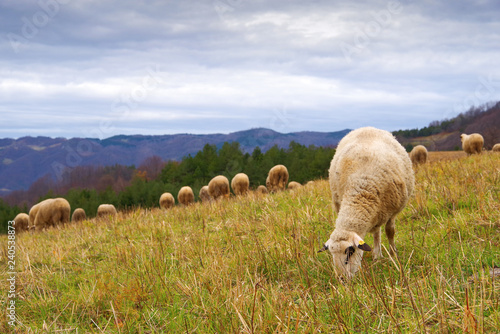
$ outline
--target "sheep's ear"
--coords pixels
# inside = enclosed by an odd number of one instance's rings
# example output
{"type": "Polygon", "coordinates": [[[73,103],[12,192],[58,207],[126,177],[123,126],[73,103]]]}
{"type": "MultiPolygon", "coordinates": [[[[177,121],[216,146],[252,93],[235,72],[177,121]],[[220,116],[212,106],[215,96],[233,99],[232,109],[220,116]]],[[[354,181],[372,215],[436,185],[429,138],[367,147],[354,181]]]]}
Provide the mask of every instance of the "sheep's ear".
{"type": "Polygon", "coordinates": [[[372,250],[370,246],[364,242],[364,241],[358,234],[354,233],[354,242],[357,247],[358,248],[364,251],[370,251],[372,250]]]}
{"type": "Polygon", "coordinates": [[[329,249],[328,248],[328,247],[325,243],[324,245],[319,251],[318,249],[318,253],[322,252],[329,249]]]}
{"type": "Polygon", "coordinates": [[[371,247],[362,240],[360,240],[358,245],[356,246],[360,249],[364,251],[370,251],[372,250],[371,247]]]}

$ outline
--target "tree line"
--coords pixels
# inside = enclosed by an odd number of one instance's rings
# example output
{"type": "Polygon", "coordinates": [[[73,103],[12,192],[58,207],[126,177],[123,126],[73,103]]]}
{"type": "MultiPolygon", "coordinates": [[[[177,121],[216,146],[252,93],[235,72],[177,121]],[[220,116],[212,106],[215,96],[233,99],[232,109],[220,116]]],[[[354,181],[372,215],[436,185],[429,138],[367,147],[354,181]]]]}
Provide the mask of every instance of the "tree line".
{"type": "Polygon", "coordinates": [[[461,113],[450,119],[445,119],[441,121],[433,121],[426,127],[420,129],[416,128],[412,129],[394,131],[393,134],[396,138],[407,138],[424,137],[429,136],[443,132],[451,132],[458,131],[463,132],[468,125],[472,123],[477,119],[487,113],[492,112],[499,108],[500,108],[500,102],[495,103],[491,102],[477,107],[471,106],[468,111],[461,113]]]}
{"type": "Polygon", "coordinates": [[[289,172],[290,180],[302,183],[315,179],[328,177],[328,168],[336,149],[329,147],[305,146],[292,141],[287,149],[275,146],[264,152],[257,146],[251,154],[243,152],[238,142],[225,142],[220,148],[208,144],[194,156],[188,155],[180,161],[163,162],[159,157],[152,157],[145,160],[139,167],[118,165],[105,167],[85,166],[78,167],[65,174],[62,181],[58,183],[47,176],[35,182],[28,191],[17,191],[6,200],[0,198],[0,233],[6,233],[7,222],[20,212],[28,212],[32,205],[46,198],[57,197],[64,197],[70,202],[72,210],[79,207],[83,208],[89,217],[95,216],[98,206],[103,203],[114,204],[119,211],[137,208],[157,207],[161,193],[170,192],[176,197],[180,187],[188,185],[193,189],[196,199],[202,186],[206,185],[215,175],[224,175],[230,180],[238,173],[243,172],[249,176],[251,189],[263,184],[264,186],[269,169],[278,164],[284,164],[289,172]]]}

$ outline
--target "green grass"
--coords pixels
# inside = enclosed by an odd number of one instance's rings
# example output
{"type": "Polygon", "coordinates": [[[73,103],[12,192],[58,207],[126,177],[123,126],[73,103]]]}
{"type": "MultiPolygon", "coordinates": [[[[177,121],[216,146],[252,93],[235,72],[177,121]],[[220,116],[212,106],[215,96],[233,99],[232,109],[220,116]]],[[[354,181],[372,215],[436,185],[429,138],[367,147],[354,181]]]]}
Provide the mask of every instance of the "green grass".
{"type": "MultiPolygon", "coordinates": [[[[352,332],[373,333],[498,332],[500,327],[500,281],[489,273],[490,268],[500,265],[500,155],[484,154],[456,160],[430,163],[416,171],[416,192],[396,222],[397,258],[391,258],[385,249],[383,259],[374,262],[369,253],[365,253],[361,273],[349,283],[343,284],[334,277],[330,254],[316,252],[335,227],[328,182],[323,180],[295,191],[260,197],[251,195],[242,199],[235,198],[209,205],[196,204],[190,207],[176,207],[168,211],[144,209],[123,213],[108,221],[91,220],[38,233],[17,234],[17,332],[130,333],[311,333],[352,332]]],[[[7,237],[2,235],[0,251],[2,278],[7,271],[7,237]]],[[[0,316],[0,333],[12,331],[3,312],[0,316]]],[[[7,280],[1,279],[0,291],[8,291],[7,280]]],[[[0,300],[4,305],[8,294],[2,293],[0,300]]],[[[383,246],[389,247],[384,235],[383,246]]],[[[365,241],[372,243],[371,235],[365,241]]]]}

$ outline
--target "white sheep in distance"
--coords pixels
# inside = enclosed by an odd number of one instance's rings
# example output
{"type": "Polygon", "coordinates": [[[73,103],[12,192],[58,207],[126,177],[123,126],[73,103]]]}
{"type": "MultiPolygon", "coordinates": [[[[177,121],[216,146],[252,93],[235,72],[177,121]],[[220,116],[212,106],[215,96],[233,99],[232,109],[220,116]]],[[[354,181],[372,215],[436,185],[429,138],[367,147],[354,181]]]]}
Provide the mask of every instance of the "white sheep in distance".
{"type": "Polygon", "coordinates": [[[117,213],[117,211],[114,205],[112,204],[102,204],[98,206],[97,213],[97,217],[100,218],[104,217],[115,216],[117,213]]]}
{"type": "Polygon", "coordinates": [[[164,192],[160,197],[159,202],[160,208],[164,209],[168,209],[174,206],[175,204],[175,200],[172,194],[168,192],[164,192]]]}
{"type": "Polygon", "coordinates": [[[47,199],[33,206],[30,211],[29,216],[30,224],[30,228],[34,228],[37,230],[41,230],[45,228],[50,227],[56,226],[59,224],[64,224],[70,222],[70,214],[71,210],[69,202],[63,198],[55,198],[51,199],[47,199]]]}
{"type": "Polygon", "coordinates": [[[231,188],[232,188],[235,195],[245,195],[249,190],[249,177],[244,173],[238,173],[232,178],[231,183],[231,188]]]}
{"type": "Polygon", "coordinates": [[[179,203],[186,206],[191,204],[194,203],[194,194],[192,188],[188,186],[184,186],[179,190],[177,198],[179,203]]]}
{"type": "Polygon", "coordinates": [[[299,183],[295,181],[291,181],[290,183],[289,181],[288,188],[289,190],[293,190],[301,187],[303,186],[299,183]]]}
{"type": "Polygon", "coordinates": [[[425,146],[421,145],[418,145],[414,147],[410,153],[410,159],[413,164],[413,165],[417,166],[418,165],[424,164],[427,162],[428,152],[425,146]]]}
{"type": "Polygon", "coordinates": [[[469,135],[465,134],[461,134],[461,138],[462,146],[463,150],[468,154],[466,155],[477,154],[481,154],[484,143],[484,140],[482,136],[482,135],[475,133],[469,135]]]}
{"type": "Polygon", "coordinates": [[[29,216],[29,229],[34,229],[35,227],[35,219],[41,204],[43,201],[32,206],[28,214],[29,216]]]}
{"type": "Polygon", "coordinates": [[[202,202],[203,203],[207,203],[211,201],[211,197],[209,193],[209,189],[208,185],[206,185],[202,187],[199,192],[199,197],[202,202]]]}
{"type": "Polygon", "coordinates": [[[283,165],[277,165],[272,167],[269,172],[266,181],[266,186],[269,192],[273,193],[279,191],[285,190],[286,186],[288,182],[289,174],[287,168],[283,165]]]}
{"type": "Polygon", "coordinates": [[[86,219],[86,214],[84,210],[85,209],[80,208],[76,208],[78,209],[75,209],[71,217],[71,221],[73,222],[77,222],[82,221],[86,219]]]}
{"type": "Polygon", "coordinates": [[[257,193],[263,195],[268,194],[268,192],[267,188],[263,185],[259,185],[256,190],[257,193]]]}
{"type": "Polygon", "coordinates": [[[329,174],[329,179],[334,209],[337,213],[336,226],[329,239],[320,251],[329,250],[333,257],[333,261],[337,275],[350,279],[359,269],[364,251],[370,251],[371,247],[365,243],[363,239],[367,233],[374,233],[374,258],[382,257],[380,242],[381,238],[381,226],[385,224],[385,231],[389,240],[391,255],[396,250],[394,239],[394,227],[396,215],[405,207],[413,191],[414,185],[414,172],[407,152],[389,132],[370,127],[366,127],[352,131],[341,140],[331,163],[329,174]]]}
{"type": "Polygon", "coordinates": [[[498,143],[494,145],[492,149],[493,152],[500,152],[500,143],[498,143]]]}
{"type": "Polygon", "coordinates": [[[212,178],[212,179],[209,183],[208,188],[209,186],[209,193],[212,199],[217,200],[221,198],[229,197],[230,190],[229,187],[229,183],[228,179],[224,176],[223,175],[219,175],[212,178]]]}
{"type": "Polygon", "coordinates": [[[25,231],[29,229],[29,215],[25,213],[19,213],[14,219],[15,225],[14,223],[15,230],[16,232],[25,231]]]}

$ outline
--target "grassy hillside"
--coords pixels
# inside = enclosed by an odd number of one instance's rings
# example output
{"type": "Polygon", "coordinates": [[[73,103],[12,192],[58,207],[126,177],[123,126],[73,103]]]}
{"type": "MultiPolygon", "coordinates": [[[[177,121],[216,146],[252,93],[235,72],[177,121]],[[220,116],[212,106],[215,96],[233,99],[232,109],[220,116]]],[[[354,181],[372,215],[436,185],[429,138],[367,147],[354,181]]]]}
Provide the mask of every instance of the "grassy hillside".
{"type": "Polygon", "coordinates": [[[460,139],[461,132],[457,131],[452,132],[442,132],[438,134],[426,136],[410,138],[399,138],[400,142],[406,147],[410,148],[419,145],[423,145],[431,151],[440,151],[449,150],[447,151],[456,150],[454,151],[462,150],[462,147],[460,139]]]}
{"type": "Polygon", "coordinates": [[[419,129],[398,130],[393,132],[401,144],[409,150],[414,146],[419,145],[425,145],[429,151],[443,151],[460,150],[462,146],[460,136],[463,133],[469,134],[474,133],[479,133],[484,137],[484,148],[490,151],[495,144],[500,142],[500,102],[492,102],[476,107],[472,106],[469,110],[458,115],[450,119],[446,119],[439,121],[433,121],[426,127],[419,129]]]}
{"type": "MultiPolygon", "coordinates": [[[[491,332],[500,329],[500,276],[492,275],[500,260],[500,155],[484,155],[432,162],[416,171],[416,193],[397,220],[396,231],[397,258],[390,258],[385,248],[383,259],[375,261],[366,252],[361,273],[346,285],[333,278],[331,255],[317,252],[334,227],[328,181],[322,180],[295,191],[260,197],[234,198],[211,205],[196,204],[188,208],[177,207],[169,211],[141,210],[124,213],[109,221],[92,220],[35,234],[17,235],[17,299],[18,332],[47,332],[163,333],[368,332],[372,333],[457,332],[491,332]]],[[[1,236],[0,260],[2,273],[0,301],[6,302],[7,237],[1,236]]],[[[3,311],[0,317],[0,333],[11,329],[3,311]]],[[[382,244],[389,246],[384,235],[382,244]]],[[[372,245],[371,235],[365,240],[372,245]]]]}

